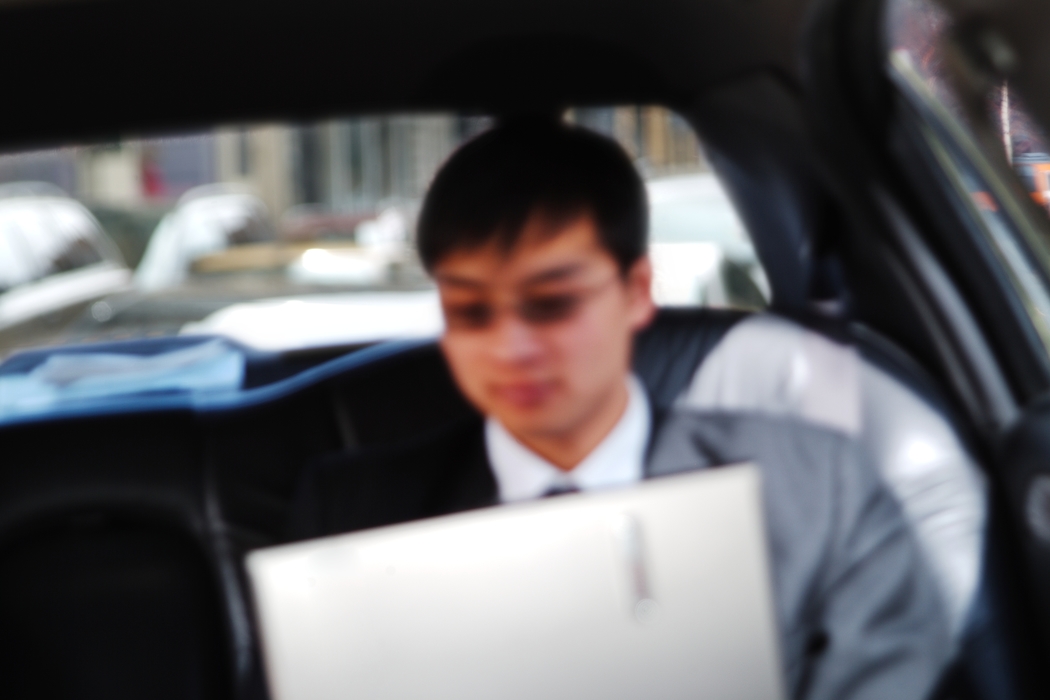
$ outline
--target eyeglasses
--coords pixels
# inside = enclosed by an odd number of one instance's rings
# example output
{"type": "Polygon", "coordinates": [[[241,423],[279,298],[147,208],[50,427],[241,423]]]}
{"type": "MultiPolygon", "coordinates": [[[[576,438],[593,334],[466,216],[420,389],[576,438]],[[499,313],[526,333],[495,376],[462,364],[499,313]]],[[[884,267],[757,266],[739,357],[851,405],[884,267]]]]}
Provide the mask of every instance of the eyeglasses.
{"type": "MultiPolygon", "coordinates": [[[[602,282],[587,288],[555,293],[526,293],[522,299],[506,306],[524,322],[533,326],[545,326],[568,320],[576,315],[587,302],[601,293],[616,280],[618,276],[614,275],[602,282]]],[[[472,302],[446,304],[444,310],[447,328],[454,330],[483,330],[488,328],[495,322],[500,310],[497,305],[487,301],[470,301],[472,302]]]]}

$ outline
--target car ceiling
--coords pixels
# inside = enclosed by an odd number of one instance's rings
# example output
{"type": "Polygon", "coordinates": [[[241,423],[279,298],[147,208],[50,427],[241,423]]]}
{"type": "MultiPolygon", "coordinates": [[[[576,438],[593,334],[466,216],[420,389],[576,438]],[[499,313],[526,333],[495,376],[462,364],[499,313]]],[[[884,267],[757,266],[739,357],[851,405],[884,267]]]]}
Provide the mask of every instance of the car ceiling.
{"type": "Polygon", "coordinates": [[[224,123],[309,120],[347,114],[441,110],[487,113],[558,109],[569,105],[664,104],[686,113],[703,138],[706,151],[743,218],[770,280],[774,306],[782,310],[803,308],[810,285],[812,237],[821,237],[820,194],[804,123],[798,49],[811,0],[500,0],[361,0],[357,2],[309,0],[0,0],[0,65],[19,67],[5,75],[3,99],[10,108],[0,111],[0,151],[182,132],[224,123]]]}
{"type": "Polygon", "coordinates": [[[5,65],[4,102],[8,107],[0,113],[0,150],[206,127],[222,122],[308,119],[350,113],[452,109],[485,112],[556,107],[568,104],[664,103],[673,106],[690,103],[703,88],[757,72],[771,71],[790,84],[797,82],[797,45],[808,0],[500,0],[414,0],[294,0],[0,0],[0,65],[5,65]]]}

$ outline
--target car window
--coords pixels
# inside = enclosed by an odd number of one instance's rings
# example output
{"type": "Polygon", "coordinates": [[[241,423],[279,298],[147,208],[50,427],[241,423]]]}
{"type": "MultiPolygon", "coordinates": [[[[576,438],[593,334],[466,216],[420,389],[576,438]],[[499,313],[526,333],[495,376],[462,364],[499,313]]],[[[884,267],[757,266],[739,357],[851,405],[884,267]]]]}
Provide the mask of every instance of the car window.
{"type": "MultiPolygon", "coordinates": [[[[415,257],[412,238],[420,203],[437,168],[459,144],[490,127],[492,119],[483,115],[397,114],[339,118],[310,124],[233,125],[189,135],[67,147],[43,152],[0,155],[0,188],[29,189],[25,177],[56,189],[44,207],[39,197],[0,199],[0,290],[111,259],[126,261],[132,272],[132,286],[81,303],[57,335],[52,322],[42,337],[23,322],[18,330],[0,328],[0,355],[34,345],[196,333],[225,335],[263,349],[335,346],[437,332],[440,328],[434,289],[415,257]]],[[[770,294],[764,273],[742,223],[706,160],[691,127],[673,111],[648,105],[568,109],[565,118],[616,139],[627,152],[645,181],[650,203],[650,252],[655,269],[654,294],[659,304],[763,308],[770,294]]]]}
{"type": "Polygon", "coordinates": [[[957,86],[961,75],[960,55],[954,47],[955,30],[947,13],[931,0],[890,0],[887,7],[888,55],[891,78],[923,119],[923,134],[952,188],[970,213],[978,231],[1000,263],[1048,353],[1050,349],[1050,242],[1040,230],[1046,227],[1032,225],[1031,211],[1038,217],[1050,217],[1050,141],[1006,79],[989,82],[984,100],[964,100],[957,86]],[[1024,198],[1030,199],[1036,206],[1026,205],[1024,198]]]}

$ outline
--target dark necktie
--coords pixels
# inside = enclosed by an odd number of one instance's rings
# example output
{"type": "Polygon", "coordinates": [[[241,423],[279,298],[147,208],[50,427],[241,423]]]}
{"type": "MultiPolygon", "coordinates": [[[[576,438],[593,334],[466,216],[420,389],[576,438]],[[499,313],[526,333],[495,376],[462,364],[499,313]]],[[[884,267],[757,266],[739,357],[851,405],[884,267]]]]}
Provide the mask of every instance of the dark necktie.
{"type": "Polygon", "coordinates": [[[556,484],[551,487],[541,497],[546,498],[568,494],[577,493],[581,490],[573,484],[556,484]]]}

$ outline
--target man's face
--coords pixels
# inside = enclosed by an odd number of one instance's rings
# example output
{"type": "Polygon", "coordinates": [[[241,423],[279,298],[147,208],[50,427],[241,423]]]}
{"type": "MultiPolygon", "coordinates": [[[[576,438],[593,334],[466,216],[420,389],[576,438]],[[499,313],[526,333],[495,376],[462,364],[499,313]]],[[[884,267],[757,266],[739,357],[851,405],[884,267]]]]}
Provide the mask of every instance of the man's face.
{"type": "Polygon", "coordinates": [[[623,277],[614,258],[601,246],[592,217],[585,215],[554,226],[540,216],[530,219],[517,246],[507,253],[494,245],[452,252],[435,265],[434,271],[446,320],[446,330],[440,344],[461,390],[482,413],[496,417],[510,432],[525,440],[566,439],[619,397],[629,365],[633,334],[649,322],[654,310],[650,294],[651,269],[647,259],[640,260],[623,277]]]}

